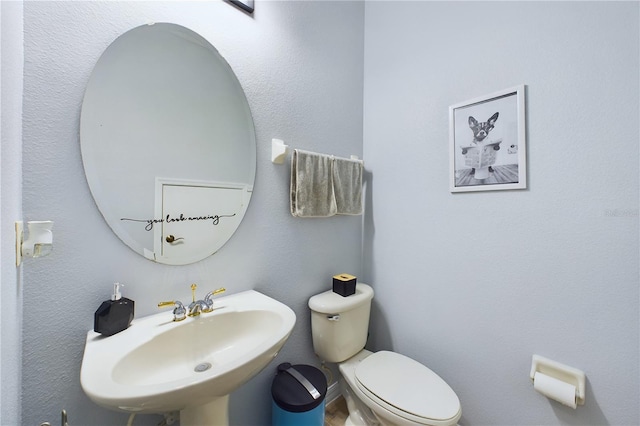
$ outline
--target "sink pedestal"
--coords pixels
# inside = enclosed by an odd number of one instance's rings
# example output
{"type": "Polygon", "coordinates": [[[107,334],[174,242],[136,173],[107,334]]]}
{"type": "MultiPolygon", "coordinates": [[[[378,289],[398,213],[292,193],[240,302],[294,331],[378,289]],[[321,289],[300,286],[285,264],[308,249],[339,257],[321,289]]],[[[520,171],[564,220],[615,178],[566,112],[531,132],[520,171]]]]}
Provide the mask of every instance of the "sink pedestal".
{"type": "Polygon", "coordinates": [[[200,406],[187,408],[180,411],[180,426],[225,426],[229,424],[228,411],[229,396],[227,395],[216,399],[210,403],[200,406]]]}

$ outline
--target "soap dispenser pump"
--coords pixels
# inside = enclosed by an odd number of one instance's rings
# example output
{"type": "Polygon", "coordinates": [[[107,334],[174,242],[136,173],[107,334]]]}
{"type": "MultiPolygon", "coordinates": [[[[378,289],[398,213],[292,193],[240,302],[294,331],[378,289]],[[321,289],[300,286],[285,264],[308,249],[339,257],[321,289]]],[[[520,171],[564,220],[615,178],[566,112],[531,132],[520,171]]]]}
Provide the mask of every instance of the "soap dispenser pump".
{"type": "Polygon", "coordinates": [[[94,331],[105,336],[110,336],[120,332],[128,328],[134,317],[134,301],[123,297],[120,290],[121,284],[115,282],[112,296],[110,300],[104,301],[96,311],[94,315],[94,331]]]}

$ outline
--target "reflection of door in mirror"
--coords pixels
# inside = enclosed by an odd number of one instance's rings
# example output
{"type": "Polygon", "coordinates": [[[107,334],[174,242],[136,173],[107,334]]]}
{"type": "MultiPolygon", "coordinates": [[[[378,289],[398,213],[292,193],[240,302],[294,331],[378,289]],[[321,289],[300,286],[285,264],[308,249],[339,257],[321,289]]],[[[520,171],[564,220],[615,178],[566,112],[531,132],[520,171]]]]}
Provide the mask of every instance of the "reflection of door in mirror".
{"type": "MultiPolygon", "coordinates": [[[[118,37],[105,51],[98,61],[87,84],[80,120],[80,138],[83,162],[88,183],[97,206],[108,224],[118,237],[133,250],[149,259],[168,264],[184,264],[199,261],[216,252],[232,235],[246,210],[255,178],[256,156],[255,132],[249,106],[243,90],[230,66],[209,42],[189,29],[173,24],[159,23],[135,28],[118,37]],[[208,234],[212,240],[190,245],[190,256],[183,256],[188,240],[180,240],[157,247],[156,228],[163,227],[154,205],[159,198],[156,189],[156,177],[165,177],[177,182],[194,181],[227,185],[231,182],[246,188],[242,193],[243,209],[237,209],[233,220],[225,220],[224,230],[208,234]]],[[[218,209],[217,196],[226,204],[228,195],[237,191],[229,189],[224,192],[218,185],[216,190],[197,189],[198,196],[184,195],[177,214],[211,208],[218,209]]],[[[183,232],[176,229],[174,237],[183,232]]]]}
{"type": "Polygon", "coordinates": [[[234,184],[181,182],[157,179],[156,217],[162,220],[154,229],[154,260],[169,264],[184,264],[199,260],[203,252],[213,254],[228,240],[237,227],[247,205],[250,189],[246,185],[234,184]]]}

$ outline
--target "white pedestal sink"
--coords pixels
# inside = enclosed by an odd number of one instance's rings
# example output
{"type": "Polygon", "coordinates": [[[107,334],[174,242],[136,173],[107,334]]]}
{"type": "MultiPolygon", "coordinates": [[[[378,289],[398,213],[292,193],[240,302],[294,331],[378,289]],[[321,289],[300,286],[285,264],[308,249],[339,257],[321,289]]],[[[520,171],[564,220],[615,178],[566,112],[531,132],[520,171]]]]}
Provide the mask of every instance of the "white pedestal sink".
{"type": "Polygon", "coordinates": [[[115,410],[133,413],[162,413],[180,410],[181,414],[181,426],[198,425],[228,425],[228,395],[257,374],[275,357],[288,338],[295,323],[295,313],[285,305],[256,291],[251,290],[217,299],[214,312],[175,322],[170,311],[134,320],[128,329],[110,337],[104,337],[92,331],[88,331],[81,371],[81,386],[91,400],[100,405],[115,410]]]}

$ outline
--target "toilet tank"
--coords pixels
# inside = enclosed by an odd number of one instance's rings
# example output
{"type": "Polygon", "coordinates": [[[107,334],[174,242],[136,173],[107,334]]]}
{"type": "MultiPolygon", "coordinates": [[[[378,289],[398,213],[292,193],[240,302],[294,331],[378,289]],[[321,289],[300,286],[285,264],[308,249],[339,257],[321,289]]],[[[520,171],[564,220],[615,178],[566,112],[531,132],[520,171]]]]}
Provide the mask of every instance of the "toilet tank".
{"type": "Polygon", "coordinates": [[[371,287],[362,283],[357,283],[355,295],[344,297],[330,290],[314,296],[309,299],[308,305],[311,310],[311,323],[314,351],[324,362],[341,362],[351,357],[364,348],[367,339],[370,314],[371,302],[374,293],[371,287]]]}

